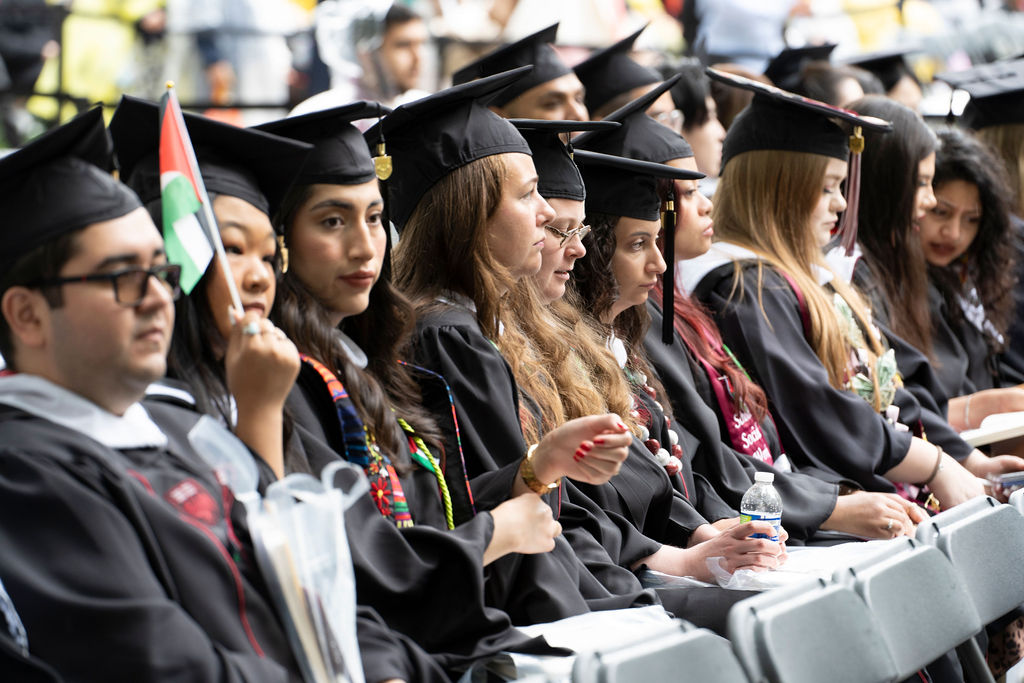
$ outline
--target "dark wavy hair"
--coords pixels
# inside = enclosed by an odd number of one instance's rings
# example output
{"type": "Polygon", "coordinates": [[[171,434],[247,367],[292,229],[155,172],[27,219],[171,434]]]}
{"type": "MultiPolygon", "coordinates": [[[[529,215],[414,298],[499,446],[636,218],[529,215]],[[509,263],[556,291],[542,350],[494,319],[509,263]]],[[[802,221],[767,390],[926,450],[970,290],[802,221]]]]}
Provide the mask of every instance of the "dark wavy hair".
{"type": "MultiPolygon", "coordinates": [[[[278,277],[278,287],[272,319],[292,340],[301,351],[326,365],[343,383],[365,425],[400,473],[407,473],[412,466],[403,444],[406,437],[395,416],[401,417],[432,447],[438,448],[441,442],[435,422],[421,406],[419,389],[406,366],[399,363],[399,351],[407,344],[415,324],[415,317],[411,303],[382,275],[371,291],[367,310],[360,314],[344,318],[339,328],[364,350],[369,361],[365,370],[351,363],[339,344],[327,310],[292,270],[278,277]]],[[[274,224],[284,233],[287,244],[295,214],[311,197],[312,186],[293,186],[284,199],[274,224]]],[[[385,262],[391,257],[387,252],[385,262]]]]}
{"type": "Polygon", "coordinates": [[[572,294],[581,312],[590,317],[596,327],[616,336],[623,341],[628,352],[627,367],[646,376],[650,385],[655,389],[667,415],[671,416],[670,403],[666,398],[664,389],[651,369],[644,352],[643,341],[650,323],[650,316],[645,305],[632,306],[615,317],[614,326],[608,326],[601,322],[602,316],[609,310],[620,294],[619,286],[612,274],[612,259],[617,248],[615,228],[621,216],[594,212],[588,213],[583,222],[593,228],[585,240],[587,256],[577,260],[573,271],[572,294]]]}
{"type": "Polygon", "coordinates": [[[935,135],[914,111],[883,96],[867,96],[851,104],[849,108],[863,115],[878,117],[892,122],[895,130],[889,134],[865,132],[866,143],[862,159],[858,238],[870,271],[873,286],[861,287],[876,308],[875,316],[887,323],[895,333],[932,359],[930,312],[926,303],[928,283],[926,264],[919,238],[913,227],[915,198],[918,185],[918,165],[924,158],[936,151],[938,143],[935,135]]]}
{"type": "MultiPolygon", "coordinates": [[[[928,266],[929,277],[945,298],[947,313],[954,323],[963,322],[963,313],[956,301],[957,295],[964,294],[961,276],[965,266],[970,281],[976,288],[987,317],[1000,333],[1006,333],[1013,313],[1016,265],[1013,225],[1011,219],[1012,193],[1006,181],[1002,163],[992,150],[983,143],[960,130],[952,129],[939,134],[940,149],[937,154],[934,186],[937,193],[945,183],[959,179],[977,187],[982,214],[977,234],[966,252],[964,262],[946,267],[928,266]]],[[[1000,351],[1002,347],[995,338],[987,338],[992,352],[1000,351]]]]}

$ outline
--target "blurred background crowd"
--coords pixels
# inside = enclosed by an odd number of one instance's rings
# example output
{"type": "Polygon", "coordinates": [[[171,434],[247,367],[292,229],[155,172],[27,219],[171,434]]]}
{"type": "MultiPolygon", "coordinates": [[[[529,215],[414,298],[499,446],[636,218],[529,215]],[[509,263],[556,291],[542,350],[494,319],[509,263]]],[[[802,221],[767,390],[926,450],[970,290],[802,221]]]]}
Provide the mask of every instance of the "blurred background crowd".
{"type": "Polygon", "coordinates": [[[571,65],[649,22],[637,43],[635,58],[652,66],[673,69],[683,60],[731,64],[752,74],[763,74],[769,59],[784,48],[834,43],[832,63],[899,48],[922,87],[918,109],[926,116],[943,116],[950,110],[950,90],[933,75],[1024,54],[1024,0],[403,0],[9,0],[0,0],[0,147],[15,147],[98,101],[114,107],[122,92],[156,99],[169,79],[175,82],[184,107],[248,126],[278,116],[319,92],[331,104],[371,98],[393,105],[448,86],[456,69],[499,44],[515,40],[556,21],[561,21],[558,38],[564,60],[571,65]]]}

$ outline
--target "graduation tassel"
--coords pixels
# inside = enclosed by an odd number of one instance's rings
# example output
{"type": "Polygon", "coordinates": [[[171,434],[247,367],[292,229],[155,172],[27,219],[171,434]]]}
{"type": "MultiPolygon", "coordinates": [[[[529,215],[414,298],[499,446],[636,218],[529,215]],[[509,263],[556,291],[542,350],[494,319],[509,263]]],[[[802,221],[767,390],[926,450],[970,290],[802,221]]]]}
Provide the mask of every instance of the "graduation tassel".
{"type": "Polygon", "coordinates": [[[675,198],[675,182],[670,180],[668,193],[662,218],[663,238],[663,255],[667,266],[663,276],[662,309],[663,313],[662,332],[662,340],[665,345],[672,345],[674,337],[674,295],[675,251],[674,244],[676,224],[676,218],[674,206],[675,198]]]}
{"type": "Polygon", "coordinates": [[[382,223],[386,233],[386,248],[381,270],[381,277],[386,281],[391,281],[391,252],[392,248],[391,227],[389,209],[390,204],[388,180],[392,174],[393,168],[392,159],[387,153],[382,121],[383,115],[381,106],[378,102],[378,127],[380,136],[376,146],[376,154],[373,159],[375,173],[380,183],[383,202],[383,206],[381,215],[382,223]]]}
{"type": "Polygon", "coordinates": [[[847,207],[843,214],[839,229],[840,243],[844,250],[846,256],[852,256],[857,239],[858,223],[861,164],[861,154],[866,146],[861,126],[855,126],[849,141],[851,154],[848,168],[847,191],[847,207]]]}

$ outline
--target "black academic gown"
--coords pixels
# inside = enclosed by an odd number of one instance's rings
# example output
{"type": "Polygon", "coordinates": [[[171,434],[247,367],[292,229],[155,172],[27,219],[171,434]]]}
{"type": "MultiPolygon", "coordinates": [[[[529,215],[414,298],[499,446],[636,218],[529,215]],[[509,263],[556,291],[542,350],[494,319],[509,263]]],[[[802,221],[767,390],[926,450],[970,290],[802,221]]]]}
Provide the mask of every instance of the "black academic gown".
{"type": "MultiPolygon", "coordinates": [[[[459,619],[440,624],[422,617],[408,618],[398,615],[413,630],[405,631],[421,643],[424,638],[448,648],[461,640],[467,658],[479,658],[502,651],[540,651],[543,641],[527,639],[508,622],[523,625],[551,621],[590,611],[587,602],[576,588],[581,582],[592,584],[591,593],[597,597],[610,597],[593,578],[579,576],[577,565],[559,559],[559,554],[509,555],[483,568],[483,554],[493,535],[493,518],[484,510],[448,531],[442,502],[435,477],[418,466],[401,479],[415,526],[399,530],[389,521],[373,522],[382,551],[392,557],[381,557],[361,569],[369,574],[364,582],[374,587],[364,600],[363,585],[359,585],[361,603],[376,604],[381,598],[399,608],[404,603],[410,616],[418,614],[420,605],[444,615],[451,609],[458,609],[459,619]],[[404,585],[386,576],[391,567],[420,585],[404,585]],[[418,554],[413,558],[394,554],[399,551],[409,552],[408,546],[418,554]],[[398,551],[387,549],[387,541],[396,544],[398,551]],[[440,600],[440,604],[430,606],[431,600],[440,600]],[[408,605],[417,605],[417,610],[408,610],[408,605]]],[[[327,464],[338,459],[344,451],[344,439],[334,404],[320,376],[305,363],[286,404],[301,442],[301,457],[317,475],[327,464]]],[[[452,498],[473,496],[458,478],[449,483],[452,498]]],[[[500,480],[493,477],[488,481],[491,488],[501,488],[500,480]]],[[[512,480],[505,480],[506,494],[511,490],[512,480]]]]}
{"type": "Polygon", "coordinates": [[[915,429],[919,426],[926,438],[942,447],[945,452],[958,460],[964,460],[973,450],[949,424],[947,417],[947,405],[949,396],[928,358],[919,350],[894,333],[890,326],[890,314],[880,295],[880,284],[873,281],[870,269],[861,258],[854,267],[854,282],[861,291],[867,292],[872,306],[872,318],[894,354],[904,386],[897,391],[893,403],[900,408],[899,421],[915,429]]]}
{"type": "MultiPolygon", "coordinates": [[[[298,670],[255,564],[243,512],[189,445],[186,434],[199,416],[169,405],[146,407],[169,440],[167,448],[111,449],[75,431],[10,407],[0,406],[0,518],[21,522],[0,525],[0,572],[26,626],[32,653],[56,669],[65,680],[298,681],[298,670]]],[[[382,662],[376,669],[383,678],[421,674],[428,680],[445,680],[439,669],[414,645],[377,627],[365,612],[357,619],[380,635],[360,644],[364,659],[382,662]]]]}
{"type": "MultiPolygon", "coordinates": [[[[450,389],[458,418],[458,438],[453,430],[446,430],[447,463],[464,462],[467,474],[473,479],[478,505],[482,500],[475,483],[488,473],[511,473],[510,488],[526,449],[519,421],[520,409],[529,399],[521,396],[510,368],[495,346],[481,332],[474,313],[459,305],[445,305],[420,317],[414,342],[415,363],[443,375],[450,389]],[[460,442],[464,459],[454,459],[451,454],[458,451],[460,442]]],[[[602,509],[600,502],[586,495],[574,482],[564,480],[559,491],[548,495],[569,546],[556,545],[556,552],[568,562],[576,558],[601,585],[606,596],[598,603],[588,600],[592,608],[607,608],[648,599],[637,578],[628,568],[657,551],[662,544],[642,534],[629,519],[615,511],[602,509]]],[[[747,595],[742,591],[723,591],[717,588],[688,589],[658,589],[658,595],[669,612],[723,633],[728,606],[747,595]]],[[[424,387],[423,402],[436,416],[451,412],[448,397],[424,387]]],[[[604,502],[617,502],[612,509],[624,504],[618,490],[603,489],[604,502]]],[[[446,469],[446,477],[461,476],[446,469]]]]}
{"type": "Polygon", "coordinates": [[[832,483],[850,479],[866,490],[893,492],[895,487],[882,475],[902,461],[911,445],[911,434],[896,430],[866,402],[851,391],[839,390],[830,385],[827,372],[805,336],[800,304],[788,282],[774,268],[764,264],[762,281],[758,283],[758,270],[753,260],[744,264],[742,290],[738,288],[733,296],[733,263],[729,262],[705,274],[693,294],[710,309],[723,338],[750,376],[764,391],[785,452],[798,470],[832,483]]]}
{"type": "MultiPolygon", "coordinates": [[[[672,345],[662,343],[660,332],[663,317],[661,309],[654,300],[648,300],[648,308],[652,321],[644,342],[646,353],[671,402],[675,422],[683,426],[698,438],[697,448],[683,452],[691,462],[694,471],[705,476],[728,503],[738,509],[744,493],[753,485],[755,472],[761,471],[772,472],[775,476],[774,484],[783,502],[784,526],[794,541],[809,540],[833,512],[838,495],[838,485],[800,472],[787,472],[737,451],[727,442],[728,436],[722,417],[717,410],[712,389],[702,368],[696,365],[684,342],[675,331],[672,345]]],[[[772,423],[766,419],[761,426],[774,458],[781,454],[777,433],[772,423]]]]}

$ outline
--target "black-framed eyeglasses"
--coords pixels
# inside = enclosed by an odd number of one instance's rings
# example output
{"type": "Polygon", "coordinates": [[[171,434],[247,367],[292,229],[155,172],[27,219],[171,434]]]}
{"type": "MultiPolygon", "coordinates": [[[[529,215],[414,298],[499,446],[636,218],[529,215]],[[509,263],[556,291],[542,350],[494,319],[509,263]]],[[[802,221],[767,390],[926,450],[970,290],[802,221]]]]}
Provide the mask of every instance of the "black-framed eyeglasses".
{"type": "Polygon", "coordinates": [[[180,294],[181,265],[161,264],[147,269],[140,267],[131,267],[107,273],[99,273],[42,280],[29,283],[30,287],[47,287],[78,283],[109,281],[113,287],[115,300],[123,306],[130,307],[139,305],[145,298],[150,277],[154,277],[170,294],[175,301],[180,294]]]}
{"type": "Polygon", "coordinates": [[[560,239],[559,247],[564,247],[573,237],[578,236],[581,241],[588,235],[591,230],[591,226],[586,225],[582,225],[567,232],[550,225],[544,225],[545,228],[560,239]]]}

